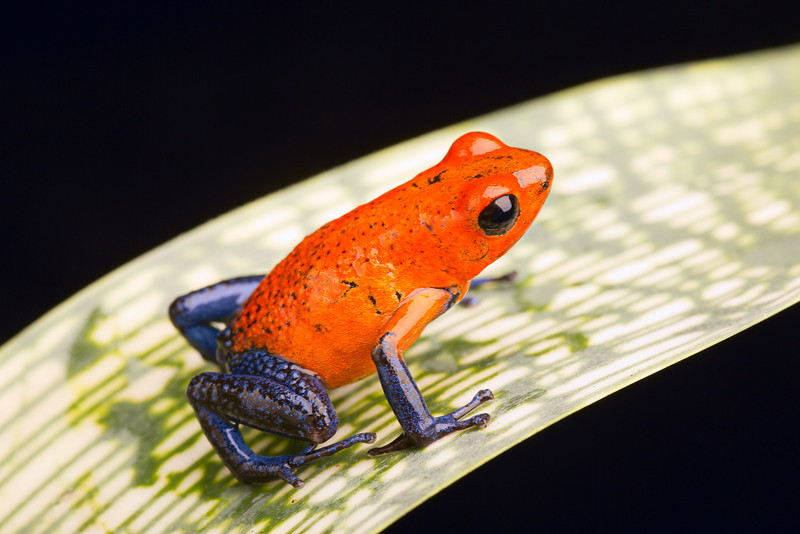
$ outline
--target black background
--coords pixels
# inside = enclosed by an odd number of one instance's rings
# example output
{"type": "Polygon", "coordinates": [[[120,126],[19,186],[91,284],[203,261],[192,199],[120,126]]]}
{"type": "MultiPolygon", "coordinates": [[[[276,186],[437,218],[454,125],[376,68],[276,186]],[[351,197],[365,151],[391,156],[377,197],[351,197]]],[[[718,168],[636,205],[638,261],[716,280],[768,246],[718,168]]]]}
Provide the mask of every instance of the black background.
{"type": "MultiPolygon", "coordinates": [[[[401,4],[377,8],[299,6],[221,9],[208,2],[155,7],[139,3],[124,7],[32,7],[2,14],[2,115],[0,219],[3,281],[0,342],[5,341],[54,306],[104,274],[177,235],[259,196],[376,150],[453,123],[587,81],[651,67],[732,54],[800,41],[800,30],[790,2],[677,2],[659,3],[533,3],[508,6],[483,2],[474,7],[401,4]]],[[[390,530],[527,526],[532,530],[609,529],[664,530],[717,526],[773,529],[797,524],[795,491],[799,449],[796,334],[800,311],[796,306],[769,321],[567,418],[493,461],[408,515],[390,530]]]]}

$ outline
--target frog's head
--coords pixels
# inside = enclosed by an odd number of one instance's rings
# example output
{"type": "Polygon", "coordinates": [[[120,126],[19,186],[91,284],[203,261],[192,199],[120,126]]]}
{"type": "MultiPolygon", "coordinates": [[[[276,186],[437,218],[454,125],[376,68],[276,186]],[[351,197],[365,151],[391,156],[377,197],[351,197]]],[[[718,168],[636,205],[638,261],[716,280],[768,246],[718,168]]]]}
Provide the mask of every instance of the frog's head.
{"type": "Polygon", "coordinates": [[[453,260],[468,276],[473,277],[506,252],[520,239],[538,214],[549,193],[554,171],[548,159],[536,152],[507,146],[494,136],[480,132],[472,132],[459,137],[453,144],[442,162],[425,173],[429,180],[438,176],[451,206],[450,227],[447,238],[452,239],[452,252],[458,255],[453,260]]]}

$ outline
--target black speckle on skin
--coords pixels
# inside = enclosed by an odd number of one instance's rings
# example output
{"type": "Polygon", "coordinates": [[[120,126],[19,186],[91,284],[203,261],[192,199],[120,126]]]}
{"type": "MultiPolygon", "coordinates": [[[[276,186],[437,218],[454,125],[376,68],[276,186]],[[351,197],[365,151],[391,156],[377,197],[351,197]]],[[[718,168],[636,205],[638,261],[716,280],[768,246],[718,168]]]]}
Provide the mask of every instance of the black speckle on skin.
{"type": "Polygon", "coordinates": [[[346,289],[341,298],[346,297],[349,291],[359,286],[356,282],[343,280],[340,282],[342,283],[349,286],[348,289],[346,289]]]}
{"type": "Polygon", "coordinates": [[[396,291],[395,294],[395,296],[398,301],[398,302],[402,301],[403,294],[398,291],[396,291]]]}
{"type": "Polygon", "coordinates": [[[412,187],[420,188],[419,187],[419,185],[415,183],[412,183],[412,187]]]}
{"type": "Polygon", "coordinates": [[[433,227],[429,224],[426,222],[421,223],[430,231],[433,233],[434,231],[433,227]]]}
{"type": "Polygon", "coordinates": [[[443,171],[433,177],[428,179],[428,184],[431,185],[433,184],[441,181],[441,176],[447,171],[443,171]]]}
{"type": "Polygon", "coordinates": [[[381,315],[382,315],[382,312],[378,309],[377,304],[377,302],[374,296],[370,294],[368,297],[370,301],[375,308],[376,312],[376,314],[381,315]]]}

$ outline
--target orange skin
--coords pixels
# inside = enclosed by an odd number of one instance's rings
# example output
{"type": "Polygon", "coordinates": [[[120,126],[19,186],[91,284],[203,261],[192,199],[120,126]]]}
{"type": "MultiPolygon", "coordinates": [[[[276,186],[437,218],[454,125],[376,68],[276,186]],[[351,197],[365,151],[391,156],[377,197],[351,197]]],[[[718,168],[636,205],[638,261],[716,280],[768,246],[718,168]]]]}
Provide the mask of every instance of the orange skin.
{"type": "Polygon", "coordinates": [[[536,152],[510,147],[487,133],[469,133],[457,139],[442,161],[398,187],[328,223],[306,238],[268,274],[244,304],[242,310],[229,324],[230,349],[235,352],[263,348],[316,374],[330,390],[377,372],[371,355],[384,333],[403,319],[395,312],[407,309],[413,292],[429,288],[447,288],[457,297],[426,315],[404,334],[400,348],[408,347],[420,334],[426,324],[464,296],[473,278],[512,247],[528,229],[548,196],[553,173],[549,160],[536,152]],[[513,227],[503,235],[486,235],[477,224],[478,215],[494,199],[511,192],[519,201],[519,216],[513,227]]]}

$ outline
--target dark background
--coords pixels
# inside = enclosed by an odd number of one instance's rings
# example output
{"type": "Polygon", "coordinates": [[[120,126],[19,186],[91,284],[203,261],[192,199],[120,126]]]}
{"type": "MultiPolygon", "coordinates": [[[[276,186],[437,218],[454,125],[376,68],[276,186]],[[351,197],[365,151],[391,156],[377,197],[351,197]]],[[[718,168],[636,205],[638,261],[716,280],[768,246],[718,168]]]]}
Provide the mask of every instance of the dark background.
{"type": "MultiPolygon", "coordinates": [[[[205,1],[181,6],[49,7],[41,5],[0,14],[2,115],[0,217],[3,284],[0,342],[7,340],[46,311],[108,272],[200,223],[293,182],[431,130],[583,82],[645,68],[738,53],[800,41],[800,30],[791,2],[676,2],[630,4],[533,2],[508,7],[483,1],[477,8],[397,5],[370,9],[310,6],[220,9],[205,1]]],[[[773,529],[797,524],[795,491],[799,452],[796,335],[800,309],[796,306],[765,323],[573,415],[498,458],[411,513],[390,530],[527,526],[532,530],[609,529],[664,530],[710,527],[773,529]]]]}

